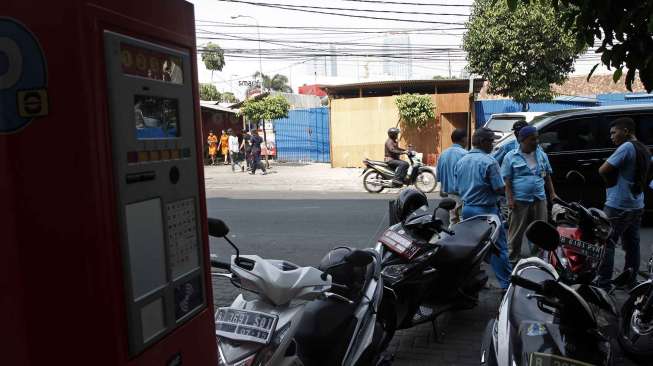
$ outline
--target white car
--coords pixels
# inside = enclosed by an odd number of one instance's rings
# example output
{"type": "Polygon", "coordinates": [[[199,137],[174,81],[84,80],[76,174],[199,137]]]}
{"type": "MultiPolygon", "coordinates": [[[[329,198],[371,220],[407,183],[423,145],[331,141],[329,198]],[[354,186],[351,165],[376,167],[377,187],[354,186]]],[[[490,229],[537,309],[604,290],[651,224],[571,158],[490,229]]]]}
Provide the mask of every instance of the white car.
{"type": "Polygon", "coordinates": [[[492,114],[490,118],[483,127],[488,128],[492,130],[503,139],[505,137],[512,134],[512,127],[515,122],[522,120],[529,122],[536,117],[545,113],[546,112],[515,112],[513,113],[506,113],[492,114]]]}

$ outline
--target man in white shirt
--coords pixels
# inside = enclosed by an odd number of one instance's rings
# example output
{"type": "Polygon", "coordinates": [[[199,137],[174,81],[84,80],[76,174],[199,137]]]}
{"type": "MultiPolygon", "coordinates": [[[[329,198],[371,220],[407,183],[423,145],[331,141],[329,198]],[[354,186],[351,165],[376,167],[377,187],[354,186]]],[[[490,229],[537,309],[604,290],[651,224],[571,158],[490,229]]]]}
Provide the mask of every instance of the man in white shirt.
{"type": "Polygon", "coordinates": [[[243,160],[240,153],[240,145],[238,140],[238,136],[236,134],[233,130],[229,129],[228,131],[229,135],[228,142],[229,155],[230,155],[232,171],[235,172],[235,165],[239,165],[243,173],[246,167],[242,164],[243,160]]]}

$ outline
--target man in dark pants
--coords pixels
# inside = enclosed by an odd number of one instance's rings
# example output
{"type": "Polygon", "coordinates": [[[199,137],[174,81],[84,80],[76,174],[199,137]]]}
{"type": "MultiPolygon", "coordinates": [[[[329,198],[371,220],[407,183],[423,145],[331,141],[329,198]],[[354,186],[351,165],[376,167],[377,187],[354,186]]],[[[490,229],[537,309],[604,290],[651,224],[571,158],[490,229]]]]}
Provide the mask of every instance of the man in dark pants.
{"type": "Polygon", "coordinates": [[[405,177],[409,166],[408,163],[400,159],[401,155],[406,153],[405,149],[400,148],[397,141],[400,130],[397,128],[390,128],[387,133],[388,134],[388,138],[385,144],[385,161],[395,172],[393,183],[397,186],[403,186],[405,177]]]}
{"type": "Polygon", "coordinates": [[[259,168],[263,171],[262,175],[267,175],[265,167],[261,162],[261,143],[263,143],[263,139],[259,136],[258,132],[255,128],[252,132],[252,136],[250,141],[251,147],[251,156],[252,154],[251,163],[251,170],[250,174],[254,175],[257,169],[259,168]]]}
{"type": "Polygon", "coordinates": [[[615,247],[619,239],[626,254],[625,259],[624,270],[629,269],[633,271],[632,283],[635,283],[640,264],[640,228],[644,205],[644,191],[647,185],[650,161],[650,153],[646,147],[635,138],[635,122],[630,117],[623,117],[617,119],[610,124],[610,138],[618,148],[599,169],[599,173],[606,183],[606,201],[604,211],[610,219],[613,227],[613,231],[606,246],[604,259],[599,269],[600,285],[608,288],[613,274],[615,247]]]}

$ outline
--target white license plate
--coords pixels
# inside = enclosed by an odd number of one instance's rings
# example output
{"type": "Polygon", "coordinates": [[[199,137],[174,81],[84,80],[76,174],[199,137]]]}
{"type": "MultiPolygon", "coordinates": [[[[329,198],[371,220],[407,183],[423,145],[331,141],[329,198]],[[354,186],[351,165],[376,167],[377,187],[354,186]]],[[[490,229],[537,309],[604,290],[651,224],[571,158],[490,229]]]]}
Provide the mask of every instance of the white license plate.
{"type": "Polygon", "coordinates": [[[243,341],[247,341],[265,344],[269,343],[276,327],[278,316],[261,312],[231,308],[229,307],[220,307],[215,315],[216,335],[235,340],[243,341]]]}
{"type": "Polygon", "coordinates": [[[410,259],[417,253],[418,247],[414,244],[412,240],[390,229],[388,229],[383,233],[379,239],[379,241],[389,248],[391,250],[404,257],[410,259]]]}
{"type": "Polygon", "coordinates": [[[529,366],[593,366],[591,364],[579,361],[556,355],[539,353],[531,353],[529,359],[529,366]]]}

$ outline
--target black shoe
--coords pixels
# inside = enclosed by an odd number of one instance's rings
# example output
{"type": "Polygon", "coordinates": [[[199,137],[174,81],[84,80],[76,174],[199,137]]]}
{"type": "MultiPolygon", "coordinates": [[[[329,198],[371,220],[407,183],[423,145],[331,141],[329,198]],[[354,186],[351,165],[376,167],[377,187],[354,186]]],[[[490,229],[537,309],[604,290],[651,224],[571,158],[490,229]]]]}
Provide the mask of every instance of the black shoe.
{"type": "Polygon", "coordinates": [[[392,182],[394,187],[400,187],[404,185],[403,182],[402,182],[398,180],[393,180],[392,182]]]}

